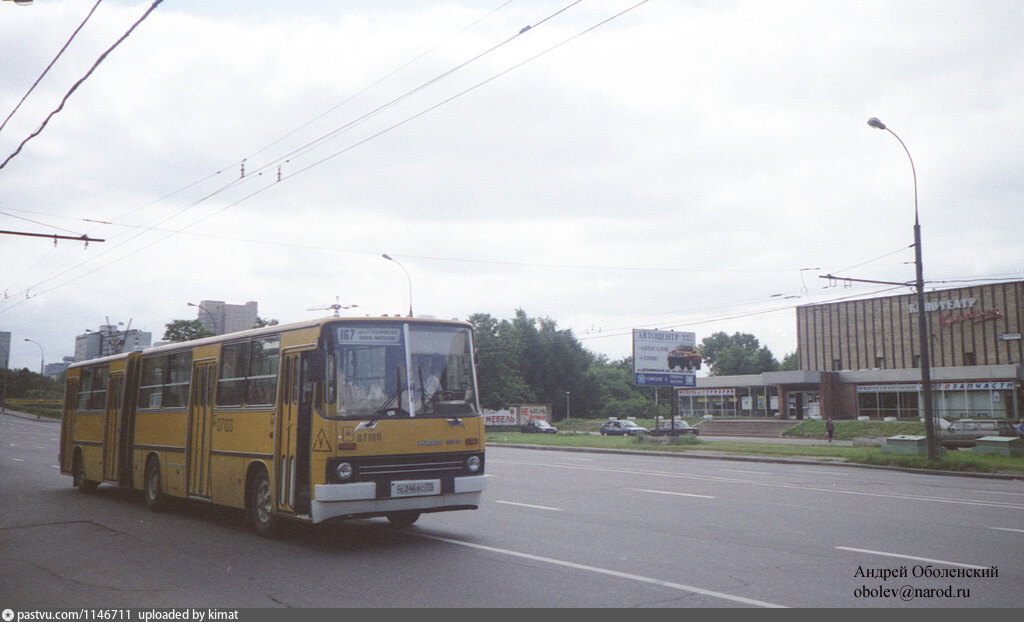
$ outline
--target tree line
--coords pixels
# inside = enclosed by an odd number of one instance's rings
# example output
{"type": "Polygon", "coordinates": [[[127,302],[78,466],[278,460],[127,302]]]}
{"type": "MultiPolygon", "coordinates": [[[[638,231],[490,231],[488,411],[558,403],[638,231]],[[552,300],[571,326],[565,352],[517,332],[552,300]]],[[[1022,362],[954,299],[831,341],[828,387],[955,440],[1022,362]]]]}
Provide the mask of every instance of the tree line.
{"type": "MultiPolygon", "coordinates": [[[[555,419],[563,419],[567,412],[574,418],[638,417],[668,416],[672,414],[673,391],[669,388],[638,387],[633,384],[631,356],[615,361],[586,349],[570,329],[560,329],[553,319],[532,317],[518,309],[512,319],[499,319],[485,313],[472,314],[468,319],[475,329],[476,360],[481,404],[484,409],[500,410],[515,404],[551,404],[555,419]]],[[[716,332],[703,339],[699,346],[708,373],[714,377],[797,369],[796,352],[786,356],[781,362],[751,334],[716,332]]],[[[60,399],[63,391],[63,378],[51,379],[25,369],[0,369],[0,399],[60,399]]],[[[208,336],[198,320],[175,320],[168,324],[165,339],[179,341],[208,336]]],[[[259,325],[276,325],[278,320],[260,320],[259,325]]]]}
{"type": "MultiPolygon", "coordinates": [[[[567,412],[574,418],[637,417],[670,416],[672,412],[673,392],[671,388],[638,387],[633,384],[631,356],[615,361],[586,350],[570,329],[558,329],[557,323],[549,318],[534,318],[518,309],[512,319],[498,319],[484,312],[471,315],[467,320],[474,326],[478,377],[481,405],[485,409],[503,409],[515,404],[550,404],[556,419],[563,419],[567,412]]],[[[796,352],[787,356],[780,362],[751,334],[716,332],[703,340],[699,346],[709,374],[715,376],[750,374],[797,368],[796,352]]]]}

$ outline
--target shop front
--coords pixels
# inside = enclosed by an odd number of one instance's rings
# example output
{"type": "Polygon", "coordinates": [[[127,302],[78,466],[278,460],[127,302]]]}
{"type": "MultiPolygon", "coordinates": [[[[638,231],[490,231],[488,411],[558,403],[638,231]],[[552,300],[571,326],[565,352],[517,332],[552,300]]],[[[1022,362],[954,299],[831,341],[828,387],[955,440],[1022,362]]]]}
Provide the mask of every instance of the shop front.
{"type": "MultiPolygon", "coordinates": [[[[990,381],[986,382],[932,382],[932,402],[934,415],[946,419],[970,418],[975,419],[1014,419],[1018,417],[1020,388],[1018,383],[1011,381],[990,381]]],[[[920,417],[921,384],[869,384],[856,386],[858,415],[873,418],[888,418],[907,419],[920,417]]]]}

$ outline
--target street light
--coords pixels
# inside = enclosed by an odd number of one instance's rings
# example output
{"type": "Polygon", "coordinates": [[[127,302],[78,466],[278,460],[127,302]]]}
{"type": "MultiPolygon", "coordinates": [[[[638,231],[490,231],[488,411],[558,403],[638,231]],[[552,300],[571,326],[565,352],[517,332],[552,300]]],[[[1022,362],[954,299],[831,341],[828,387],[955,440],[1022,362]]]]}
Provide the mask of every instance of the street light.
{"type": "Polygon", "coordinates": [[[187,305],[198,309],[202,312],[206,313],[210,318],[212,323],[213,329],[214,334],[220,334],[219,330],[218,330],[216,317],[207,309],[204,306],[195,304],[195,303],[188,302],[187,305]]]}
{"type": "Polygon", "coordinates": [[[910,153],[902,139],[877,118],[873,117],[867,121],[869,126],[888,132],[897,139],[907,155],[911,165],[914,187],[914,237],[919,341],[921,376],[927,450],[928,460],[936,460],[938,456],[938,446],[933,417],[928,330],[925,308],[921,234],[918,211],[918,196],[916,170],[910,153]]]}
{"type": "Polygon", "coordinates": [[[393,262],[397,264],[402,270],[404,272],[408,282],[409,294],[409,317],[413,317],[412,292],[412,288],[411,279],[408,272],[401,263],[385,253],[380,256],[385,259],[393,262]]]}
{"type": "Polygon", "coordinates": [[[45,355],[44,350],[42,345],[35,341],[26,338],[25,341],[33,343],[39,347],[41,352],[41,356],[40,375],[44,375],[44,367],[45,355]]]}

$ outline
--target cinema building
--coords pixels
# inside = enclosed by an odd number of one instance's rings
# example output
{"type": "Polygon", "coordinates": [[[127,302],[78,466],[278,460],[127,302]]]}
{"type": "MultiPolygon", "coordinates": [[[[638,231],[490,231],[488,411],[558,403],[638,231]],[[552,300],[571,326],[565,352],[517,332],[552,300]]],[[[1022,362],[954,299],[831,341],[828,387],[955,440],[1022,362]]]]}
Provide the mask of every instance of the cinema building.
{"type": "Polygon", "coordinates": [[[696,388],[677,390],[681,416],[711,415],[794,418],[819,417],[917,418],[922,414],[918,314],[926,314],[930,351],[933,409],[936,416],[947,418],[997,418],[1020,419],[1024,414],[1024,339],[1024,281],[1013,281],[925,292],[925,309],[918,309],[916,293],[894,296],[800,306],[796,311],[800,371],[770,372],[757,375],[698,378],[696,388]]]}

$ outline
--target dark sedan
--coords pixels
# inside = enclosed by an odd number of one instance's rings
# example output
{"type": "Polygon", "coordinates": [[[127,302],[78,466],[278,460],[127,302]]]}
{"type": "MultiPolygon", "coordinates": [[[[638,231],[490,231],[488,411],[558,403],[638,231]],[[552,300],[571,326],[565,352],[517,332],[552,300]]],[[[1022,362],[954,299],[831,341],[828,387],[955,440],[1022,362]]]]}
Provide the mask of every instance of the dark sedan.
{"type": "Polygon", "coordinates": [[[637,436],[642,433],[649,433],[648,429],[638,425],[634,421],[626,420],[610,420],[601,426],[599,431],[601,435],[637,436]]]}
{"type": "Polygon", "coordinates": [[[557,434],[558,430],[546,421],[542,420],[532,420],[521,426],[521,432],[526,433],[540,433],[557,434]]]}

